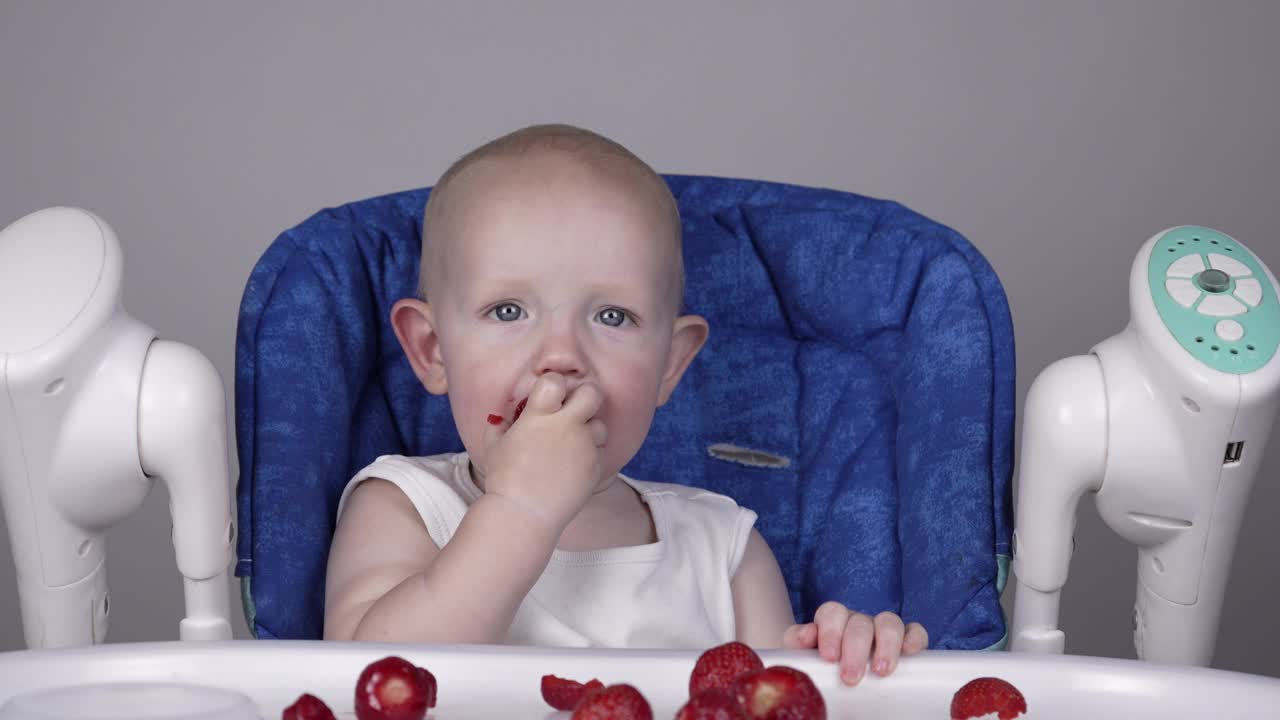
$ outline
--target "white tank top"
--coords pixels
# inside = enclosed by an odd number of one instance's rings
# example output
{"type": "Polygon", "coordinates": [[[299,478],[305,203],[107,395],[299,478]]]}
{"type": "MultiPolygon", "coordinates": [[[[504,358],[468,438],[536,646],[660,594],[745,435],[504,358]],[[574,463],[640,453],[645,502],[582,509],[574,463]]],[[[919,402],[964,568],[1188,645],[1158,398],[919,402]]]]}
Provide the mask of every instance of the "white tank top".
{"type": "MultiPolygon", "coordinates": [[[[717,492],[673,484],[640,481],[619,476],[642,496],[652,515],[658,541],[650,544],[581,552],[554,550],[546,569],[518,608],[505,642],[513,645],[626,648],[706,648],[735,639],[735,619],[730,584],[743,555],[756,514],[717,492]]],[[[383,456],[359,472],[348,484],[339,503],[339,514],[353,488],[364,479],[380,478],[395,484],[408,496],[422,518],[434,543],[441,548],[450,541],[468,507],[483,493],[471,480],[466,452],[425,457],[383,456]]]]}

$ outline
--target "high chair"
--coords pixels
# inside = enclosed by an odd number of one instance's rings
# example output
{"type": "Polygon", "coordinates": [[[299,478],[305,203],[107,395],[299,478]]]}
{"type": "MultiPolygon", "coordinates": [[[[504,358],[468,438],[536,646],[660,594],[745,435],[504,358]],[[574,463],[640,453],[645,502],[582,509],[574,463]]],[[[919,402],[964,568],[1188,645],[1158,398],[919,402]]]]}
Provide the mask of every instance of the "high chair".
{"type": "MultiPolygon", "coordinates": [[[[624,472],[632,477],[704,487],[731,496],[760,515],[757,526],[778,558],[798,621],[809,621],[820,603],[833,599],[867,613],[889,610],[927,627],[932,648],[981,649],[1003,646],[1006,625],[999,602],[1010,553],[1015,340],[1003,287],[985,258],[960,234],[897,203],[838,191],[759,181],[693,176],[666,176],[683,218],[687,311],[707,318],[711,335],[667,405],[659,408],[645,444],[624,472]]],[[[382,454],[426,455],[462,449],[445,398],[429,395],[415,378],[388,322],[392,303],[416,293],[423,211],[429,188],[386,195],[320,211],[273,241],[250,274],[239,316],[235,381],[239,531],[236,569],[251,630],[259,638],[314,639],[322,634],[325,568],[339,494],[356,471],[382,454]]]]}

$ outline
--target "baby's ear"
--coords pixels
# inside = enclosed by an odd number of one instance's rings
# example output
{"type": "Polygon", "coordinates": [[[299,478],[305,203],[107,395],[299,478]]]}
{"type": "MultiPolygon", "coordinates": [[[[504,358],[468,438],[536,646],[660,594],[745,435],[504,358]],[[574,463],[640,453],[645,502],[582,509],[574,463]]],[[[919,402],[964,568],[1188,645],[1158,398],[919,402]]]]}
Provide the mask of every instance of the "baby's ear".
{"type": "Polygon", "coordinates": [[[418,379],[429,392],[439,395],[447,391],[447,381],[444,364],[439,345],[439,337],[435,329],[433,311],[429,304],[417,299],[403,299],[396,302],[392,309],[390,319],[396,335],[418,379]]]}
{"type": "Polygon", "coordinates": [[[691,362],[705,342],[709,333],[708,323],[702,317],[695,315],[685,315],[677,318],[674,325],[671,346],[666,367],[659,390],[658,406],[665,404],[691,362]]]}

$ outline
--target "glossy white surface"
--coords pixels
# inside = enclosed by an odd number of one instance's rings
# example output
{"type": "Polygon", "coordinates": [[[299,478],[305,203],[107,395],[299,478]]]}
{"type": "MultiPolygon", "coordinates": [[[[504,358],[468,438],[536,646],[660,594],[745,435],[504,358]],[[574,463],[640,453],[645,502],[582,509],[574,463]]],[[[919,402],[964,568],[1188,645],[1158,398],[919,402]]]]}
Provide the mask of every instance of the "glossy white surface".
{"type": "Polygon", "coordinates": [[[0,707],[0,720],[252,720],[258,716],[258,710],[252,699],[243,693],[228,689],[201,685],[157,681],[141,683],[92,683],[61,688],[49,688],[25,693],[11,699],[0,707]]]}
{"type": "MultiPolygon", "coordinates": [[[[463,647],[291,641],[229,641],[214,643],[182,642],[108,645],[58,650],[34,650],[0,654],[0,703],[31,690],[93,682],[188,682],[233,689],[253,698],[263,718],[274,719],[304,691],[320,697],[341,717],[351,717],[355,680],[367,662],[395,653],[429,669],[437,677],[439,704],[429,716],[440,719],[567,718],[542,702],[539,686],[543,674],[586,680],[595,677],[608,684],[626,682],[635,685],[650,701],[656,718],[671,718],[686,699],[688,678],[698,651],[545,649],[484,646],[463,647]]],[[[1028,717],[1040,720],[1087,718],[1094,720],[1246,718],[1269,717],[1280,704],[1280,679],[1201,668],[1088,657],[987,652],[932,651],[904,660],[890,678],[871,677],[851,689],[838,684],[835,668],[809,652],[773,651],[761,653],[767,665],[786,664],[808,672],[826,697],[829,718],[892,718],[896,720],[936,720],[948,718],[952,693],[973,677],[992,675],[1011,681],[1027,697],[1028,717]]]]}

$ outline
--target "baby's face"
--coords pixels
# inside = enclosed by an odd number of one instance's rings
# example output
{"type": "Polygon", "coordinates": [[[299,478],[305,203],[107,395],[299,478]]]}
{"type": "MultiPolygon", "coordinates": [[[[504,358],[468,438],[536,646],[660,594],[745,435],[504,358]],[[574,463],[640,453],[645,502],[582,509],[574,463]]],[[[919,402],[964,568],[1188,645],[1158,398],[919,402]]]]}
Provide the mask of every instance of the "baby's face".
{"type": "Polygon", "coordinates": [[[605,478],[613,476],[636,452],[644,439],[659,401],[660,384],[667,368],[678,295],[672,220],[654,191],[635,178],[585,167],[577,159],[554,157],[484,160],[454,178],[447,205],[431,239],[434,269],[428,289],[454,420],[474,463],[485,471],[484,427],[489,413],[511,418],[541,373],[556,372],[564,375],[571,391],[586,381],[598,385],[605,399],[598,415],[609,431],[604,454],[605,478]]]}

